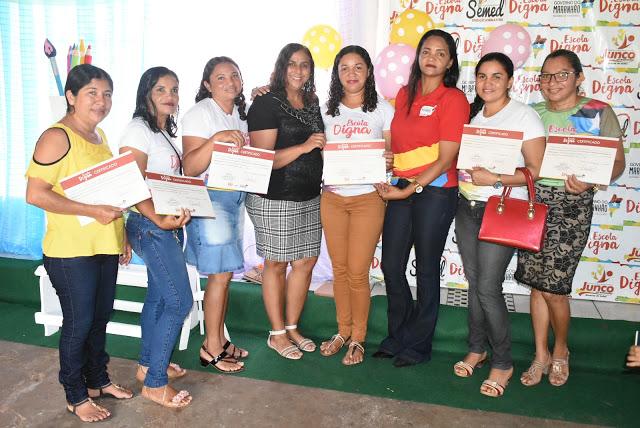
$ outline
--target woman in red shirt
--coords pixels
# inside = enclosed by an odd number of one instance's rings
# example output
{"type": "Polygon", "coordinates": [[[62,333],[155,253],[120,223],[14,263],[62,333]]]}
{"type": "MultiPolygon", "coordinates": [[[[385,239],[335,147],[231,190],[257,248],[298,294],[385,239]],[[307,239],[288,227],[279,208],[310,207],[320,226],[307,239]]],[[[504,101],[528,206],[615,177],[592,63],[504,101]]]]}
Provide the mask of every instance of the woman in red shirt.
{"type": "Polygon", "coordinates": [[[456,88],[459,72],[455,43],[450,34],[441,30],[429,30],[420,40],[407,85],[400,90],[396,98],[396,110],[391,126],[391,145],[394,156],[394,175],[398,178],[395,185],[384,184],[376,185],[381,197],[388,202],[383,228],[382,265],[388,299],[388,334],[373,357],[394,359],[394,366],[402,367],[430,360],[433,336],[438,316],[440,276],[439,268],[440,260],[457,205],[457,185],[456,160],[463,127],[469,116],[469,104],[463,92],[456,88]],[[411,247],[415,247],[416,265],[417,303],[413,301],[406,275],[411,247]]]}

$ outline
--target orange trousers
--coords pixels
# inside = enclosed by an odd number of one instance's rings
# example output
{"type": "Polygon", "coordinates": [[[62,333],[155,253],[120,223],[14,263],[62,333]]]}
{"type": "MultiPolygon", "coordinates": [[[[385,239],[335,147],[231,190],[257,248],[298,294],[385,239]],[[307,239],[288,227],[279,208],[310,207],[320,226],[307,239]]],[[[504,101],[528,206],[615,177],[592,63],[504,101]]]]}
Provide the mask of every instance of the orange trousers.
{"type": "Polygon", "coordinates": [[[339,335],[363,343],[366,336],[370,299],[369,271],[376,246],[379,240],[383,224],[386,205],[376,192],[355,196],[344,197],[329,191],[323,191],[321,198],[321,219],[329,254],[333,268],[333,286],[336,309],[336,313],[339,335]]]}

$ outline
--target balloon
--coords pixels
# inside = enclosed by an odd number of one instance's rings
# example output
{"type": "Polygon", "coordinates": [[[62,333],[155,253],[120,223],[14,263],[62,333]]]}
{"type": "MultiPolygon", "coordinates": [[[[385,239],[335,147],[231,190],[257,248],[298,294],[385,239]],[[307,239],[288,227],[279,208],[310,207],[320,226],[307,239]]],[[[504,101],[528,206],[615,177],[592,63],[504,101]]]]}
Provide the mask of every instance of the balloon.
{"type": "Polygon", "coordinates": [[[425,32],[434,28],[434,23],[427,13],[413,9],[407,9],[395,18],[391,26],[390,39],[390,44],[395,44],[404,43],[416,48],[420,39],[425,32]]]}
{"type": "Polygon", "coordinates": [[[526,61],[530,55],[532,42],[528,33],[524,28],[516,24],[504,24],[494,29],[489,35],[487,39],[484,43],[481,52],[481,56],[491,52],[500,52],[508,56],[512,61],[515,68],[521,67],[526,61]]]}
{"type": "Polygon", "coordinates": [[[378,91],[387,99],[391,99],[395,98],[399,89],[408,83],[409,76],[411,67],[415,57],[415,48],[406,44],[391,44],[384,48],[380,53],[375,61],[374,68],[374,75],[378,91]]]}
{"type": "Polygon", "coordinates": [[[302,44],[308,47],[312,55],[315,65],[320,68],[327,69],[332,67],[335,57],[342,45],[342,39],[339,33],[333,27],[326,25],[317,25],[310,28],[304,35],[302,44]]]}

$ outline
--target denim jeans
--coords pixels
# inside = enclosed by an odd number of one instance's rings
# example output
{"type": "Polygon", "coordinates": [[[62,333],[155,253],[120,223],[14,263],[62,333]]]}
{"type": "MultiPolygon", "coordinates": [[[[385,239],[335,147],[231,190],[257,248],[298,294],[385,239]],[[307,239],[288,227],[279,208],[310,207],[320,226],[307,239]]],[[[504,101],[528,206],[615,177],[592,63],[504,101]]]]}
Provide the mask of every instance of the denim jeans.
{"type": "MultiPolygon", "coordinates": [[[[404,360],[415,363],[431,359],[432,341],[438,315],[440,295],[440,262],[450,226],[455,214],[457,202],[457,188],[445,188],[426,185],[421,193],[416,193],[403,200],[389,201],[386,212],[383,229],[382,250],[382,265],[388,301],[388,335],[380,345],[380,349],[404,360]],[[413,301],[406,275],[407,264],[412,246],[415,246],[417,294],[417,302],[413,301]]],[[[401,180],[398,187],[406,187],[406,181],[401,180]]]]}
{"type": "Polygon", "coordinates": [[[458,247],[462,258],[465,274],[469,284],[468,295],[468,336],[469,352],[482,354],[487,348],[487,342],[492,349],[491,364],[493,368],[507,370],[512,367],[510,322],[507,309],[502,292],[502,284],[504,280],[505,272],[514,253],[514,248],[499,245],[478,240],[478,233],[481,225],[485,207],[485,202],[469,201],[461,196],[456,217],[455,231],[458,247]]]}
{"type": "Polygon", "coordinates": [[[87,388],[97,389],[110,383],[107,367],[109,357],[105,350],[106,326],[112,314],[118,266],[118,255],[100,255],[66,258],[52,258],[45,255],[43,259],[45,268],[59,299],[63,315],[63,321],[59,345],[60,366],[59,381],[63,385],[68,404],[77,404],[88,398],[87,388]]]}
{"type": "Polygon", "coordinates": [[[148,287],[141,316],[142,346],[139,364],[148,368],[144,385],[153,388],[164,386],[168,383],[167,370],[173,350],[185,319],[194,304],[182,248],[182,230],[168,231],[160,229],[151,221],[139,213],[130,212],[126,225],[127,237],[133,249],[144,261],[147,268],[148,280],[148,287]]]}

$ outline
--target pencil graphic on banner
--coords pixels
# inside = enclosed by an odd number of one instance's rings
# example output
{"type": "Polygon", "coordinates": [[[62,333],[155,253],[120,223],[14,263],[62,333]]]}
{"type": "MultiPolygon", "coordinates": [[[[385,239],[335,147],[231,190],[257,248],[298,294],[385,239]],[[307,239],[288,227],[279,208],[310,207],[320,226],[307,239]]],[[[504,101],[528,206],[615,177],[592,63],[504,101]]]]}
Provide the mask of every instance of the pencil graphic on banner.
{"type": "Polygon", "coordinates": [[[79,49],[77,45],[74,45],[74,48],[72,54],[72,68],[78,65],[79,65],[80,61],[79,49]]]}
{"type": "Polygon", "coordinates": [[[67,56],[67,74],[68,74],[71,68],[72,54],[73,47],[70,44],[67,56]]]}
{"type": "Polygon", "coordinates": [[[44,51],[45,55],[49,58],[51,64],[52,70],[56,83],[58,90],[60,96],[64,94],[55,57],[56,55],[56,49],[47,38],[44,43],[44,51]]]}
{"type": "Polygon", "coordinates": [[[92,52],[91,45],[89,44],[85,55],[84,62],[86,64],[91,64],[92,62],[92,52]]]}
{"type": "Polygon", "coordinates": [[[86,52],[85,47],[84,39],[80,39],[79,50],[80,60],[79,64],[84,64],[84,60],[86,52]]]}

